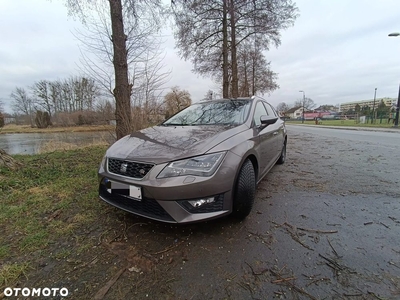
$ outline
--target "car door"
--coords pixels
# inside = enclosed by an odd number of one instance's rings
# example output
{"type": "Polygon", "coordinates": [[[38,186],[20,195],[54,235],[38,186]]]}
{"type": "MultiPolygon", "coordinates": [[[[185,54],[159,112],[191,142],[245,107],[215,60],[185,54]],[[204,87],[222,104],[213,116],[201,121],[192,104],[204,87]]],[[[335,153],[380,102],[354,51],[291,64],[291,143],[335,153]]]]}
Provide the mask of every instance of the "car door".
{"type": "MultiPolygon", "coordinates": [[[[275,159],[278,159],[281,154],[282,149],[284,141],[284,123],[279,117],[277,121],[277,122],[268,126],[272,126],[269,128],[273,131],[274,141],[274,145],[273,145],[275,153],[275,159]]],[[[276,112],[269,103],[264,102],[267,112],[269,116],[274,116],[278,117],[277,113],[276,112]]]]}
{"type": "Polygon", "coordinates": [[[275,139],[274,132],[271,128],[271,125],[268,126],[261,124],[261,116],[265,116],[268,115],[267,111],[262,101],[258,101],[255,108],[253,118],[253,129],[255,133],[258,137],[258,145],[256,146],[256,150],[258,154],[259,160],[259,177],[261,177],[272,167],[276,153],[275,139]]]}

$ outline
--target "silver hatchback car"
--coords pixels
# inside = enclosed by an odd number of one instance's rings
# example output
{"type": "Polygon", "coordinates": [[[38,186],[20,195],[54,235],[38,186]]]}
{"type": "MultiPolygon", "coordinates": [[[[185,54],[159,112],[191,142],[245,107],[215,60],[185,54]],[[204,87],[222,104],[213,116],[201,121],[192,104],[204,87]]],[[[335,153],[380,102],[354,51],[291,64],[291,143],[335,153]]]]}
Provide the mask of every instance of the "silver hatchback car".
{"type": "Polygon", "coordinates": [[[186,223],[212,219],[231,214],[239,218],[245,218],[251,211],[255,197],[256,185],[276,163],[280,164],[284,163],[286,156],[287,133],[284,122],[280,119],[272,106],[263,99],[255,96],[251,98],[225,99],[196,103],[186,108],[159,125],[135,132],[119,140],[108,149],[101,163],[98,174],[99,178],[99,195],[102,200],[116,207],[138,215],[160,221],[174,223],[186,223]]]}

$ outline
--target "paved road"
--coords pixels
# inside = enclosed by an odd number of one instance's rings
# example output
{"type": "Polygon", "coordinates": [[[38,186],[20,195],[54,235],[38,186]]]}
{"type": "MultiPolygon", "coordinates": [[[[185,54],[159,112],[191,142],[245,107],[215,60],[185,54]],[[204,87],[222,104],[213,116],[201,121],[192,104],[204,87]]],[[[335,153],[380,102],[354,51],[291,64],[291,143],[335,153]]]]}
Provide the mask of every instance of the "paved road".
{"type": "Polygon", "coordinates": [[[275,296],[290,299],[347,299],[352,295],[350,299],[378,299],[374,296],[395,299],[400,299],[400,163],[399,135],[382,132],[364,132],[288,126],[289,138],[288,161],[284,166],[276,166],[258,187],[257,200],[253,213],[243,223],[232,223],[230,219],[191,227],[185,254],[186,259],[173,274],[181,275],[172,288],[176,296],[181,299],[271,299],[275,296]]]}
{"type": "Polygon", "coordinates": [[[333,139],[339,139],[347,141],[353,141],[369,143],[365,146],[379,146],[392,148],[395,147],[400,150],[400,130],[393,130],[388,132],[383,130],[378,130],[381,128],[374,128],[372,131],[369,127],[367,130],[361,130],[358,127],[357,130],[351,130],[355,128],[349,127],[345,130],[340,130],[340,128],[335,129],[330,127],[303,126],[303,125],[298,126],[294,125],[287,125],[291,132],[301,134],[301,133],[310,134],[314,134],[323,137],[327,137],[333,139]]]}

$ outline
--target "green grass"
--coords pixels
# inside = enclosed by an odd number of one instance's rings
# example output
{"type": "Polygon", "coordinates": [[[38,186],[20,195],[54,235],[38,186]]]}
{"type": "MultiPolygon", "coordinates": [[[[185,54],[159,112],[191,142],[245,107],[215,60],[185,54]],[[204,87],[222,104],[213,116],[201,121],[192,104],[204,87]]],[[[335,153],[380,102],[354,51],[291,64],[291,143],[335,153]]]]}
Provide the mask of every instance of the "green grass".
{"type": "Polygon", "coordinates": [[[5,257],[10,255],[10,251],[8,246],[3,245],[1,246],[0,247],[0,260],[4,258],[5,257]]]}
{"type": "Polygon", "coordinates": [[[9,286],[13,284],[21,275],[25,275],[26,277],[26,274],[29,268],[29,264],[28,263],[24,263],[18,264],[20,263],[15,263],[13,264],[6,264],[1,267],[0,272],[0,286],[9,286]]]}
{"type": "MultiPolygon", "coordinates": [[[[322,120],[320,124],[322,125],[329,126],[342,126],[361,127],[372,127],[385,128],[389,128],[394,127],[392,123],[388,124],[386,120],[382,120],[381,124],[379,118],[374,124],[370,124],[370,123],[366,124],[356,123],[356,121],[354,120],[322,120]]],[[[288,121],[285,123],[290,124],[303,124],[301,123],[303,122],[295,120],[297,121],[288,121]]],[[[314,121],[305,121],[304,124],[311,125],[316,125],[314,121]]]]}
{"type": "MultiPolygon", "coordinates": [[[[73,238],[76,232],[91,222],[95,222],[97,216],[101,214],[101,203],[98,199],[97,188],[98,190],[97,173],[99,164],[107,147],[89,147],[80,149],[67,151],[57,151],[52,153],[33,155],[15,155],[14,158],[23,163],[23,167],[16,171],[11,171],[0,167],[0,195],[2,195],[0,205],[0,227],[2,231],[0,238],[0,287],[6,284],[11,284],[27,271],[28,266],[36,259],[35,255],[50,255],[51,245],[56,245],[61,240],[65,240],[69,237],[73,238]]],[[[58,258],[69,256],[70,250],[66,250],[58,254],[58,258]]],[[[88,246],[79,245],[83,248],[88,246]]]]}

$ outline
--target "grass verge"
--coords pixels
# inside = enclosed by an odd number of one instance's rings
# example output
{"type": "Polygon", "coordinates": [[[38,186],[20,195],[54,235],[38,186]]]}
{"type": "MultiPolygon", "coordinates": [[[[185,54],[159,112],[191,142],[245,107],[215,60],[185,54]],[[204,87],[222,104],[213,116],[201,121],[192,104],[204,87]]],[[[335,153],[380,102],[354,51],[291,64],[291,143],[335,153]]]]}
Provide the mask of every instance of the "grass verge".
{"type": "MultiPolygon", "coordinates": [[[[67,257],[73,248],[68,249],[59,246],[64,242],[77,239],[78,232],[94,221],[96,216],[101,215],[101,204],[97,197],[97,169],[100,161],[105,152],[106,146],[94,146],[66,151],[58,151],[29,156],[23,155],[15,155],[14,158],[23,163],[23,167],[17,171],[11,171],[0,167],[0,195],[2,195],[0,205],[0,227],[2,231],[0,238],[0,290],[7,286],[13,285],[41,258],[52,256],[56,259],[62,257],[67,257]]],[[[81,240],[78,249],[85,249],[90,248],[81,240]]]]}
{"type": "Polygon", "coordinates": [[[107,146],[93,146],[77,149],[56,151],[34,155],[13,155],[24,165],[16,171],[0,168],[0,227],[2,231],[0,237],[0,299],[2,299],[2,292],[6,287],[51,288],[68,288],[68,299],[86,299],[101,298],[98,293],[104,294],[105,288],[107,294],[104,299],[176,299],[171,289],[171,279],[179,275],[165,276],[166,272],[171,272],[171,268],[180,264],[186,243],[175,243],[177,234],[182,241],[187,239],[187,232],[169,225],[161,224],[128,214],[105,203],[98,198],[97,170],[107,146]],[[114,287],[108,291],[112,279],[116,274],[120,276],[114,287]],[[165,230],[172,233],[171,237],[165,237],[165,230]]]}

